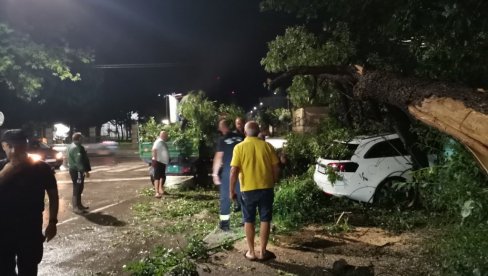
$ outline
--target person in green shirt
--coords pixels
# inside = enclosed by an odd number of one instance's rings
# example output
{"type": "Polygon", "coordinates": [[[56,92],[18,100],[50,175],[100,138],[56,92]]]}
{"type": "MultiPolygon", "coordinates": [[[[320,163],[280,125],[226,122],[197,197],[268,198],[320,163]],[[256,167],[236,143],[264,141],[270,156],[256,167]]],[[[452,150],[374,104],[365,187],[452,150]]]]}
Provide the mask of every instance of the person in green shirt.
{"type": "Polygon", "coordinates": [[[85,177],[89,177],[89,172],[91,169],[90,162],[85,149],[82,145],[82,139],[83,137],[81,133],[77,132],[72,135],[72,143],[68,146],[67,151],[67,162],[71,179],[73,184],[72,207],[73,212],[77,214],[81,214],[86,213],[86,209],[89,207],[84,206],[81,201],[81,196],[84,189],[84,183],[85,177]]]}

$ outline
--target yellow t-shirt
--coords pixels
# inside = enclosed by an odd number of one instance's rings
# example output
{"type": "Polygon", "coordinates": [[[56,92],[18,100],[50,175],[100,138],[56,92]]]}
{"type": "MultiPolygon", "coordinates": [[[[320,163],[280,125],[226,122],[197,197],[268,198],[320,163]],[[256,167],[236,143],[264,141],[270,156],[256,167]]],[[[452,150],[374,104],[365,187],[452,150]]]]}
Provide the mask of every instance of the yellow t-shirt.
{"type": "Polygon", "coordinates": [[[244,141],[238,144],[234,147],[232,160],[230,165],[233,167],[238,167],[240,170],[239,178],[241,191],[248,191],[262,189],[273,188],[274,184],[273,173],[272,167],[278,164],[279,162],[274,149],[270,144],[256,137],[246,137],[244,141]]]}

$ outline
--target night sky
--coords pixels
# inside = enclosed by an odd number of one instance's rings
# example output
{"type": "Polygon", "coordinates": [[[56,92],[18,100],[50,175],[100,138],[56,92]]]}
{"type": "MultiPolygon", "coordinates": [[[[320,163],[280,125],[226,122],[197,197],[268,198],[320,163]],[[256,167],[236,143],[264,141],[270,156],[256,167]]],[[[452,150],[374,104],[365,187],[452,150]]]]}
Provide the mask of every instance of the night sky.
{"type": "Polygon", "coordinates": [[[262,86],[267,76],[259,62],[266,52],[266,43],[282,33],[291,20],[280,15],[272,13],[263,13],[259,11],[259,1],[243,0],[239,1],[219,0],[204,1],[170,0],[0,0],[0,20],[7,23],[13,28],[30,34],[34,40],[48,44],[68,42],[71,47],[90,48],[95,51],[96,64],[171,63],[171,67],[144,69],[100,69],[104,75],[103,96],[118,97],[114,103],[125,109],[129,103],[136,109],[151,109],[160,99],[156,95],[198,89],[205,90],[210,98],[223,102],[236,102],[247,109],[258,102],[258,98],[272,94],[262,86]],[[236,96],[232,96],[231,91],[236,91],[236,96]]]}

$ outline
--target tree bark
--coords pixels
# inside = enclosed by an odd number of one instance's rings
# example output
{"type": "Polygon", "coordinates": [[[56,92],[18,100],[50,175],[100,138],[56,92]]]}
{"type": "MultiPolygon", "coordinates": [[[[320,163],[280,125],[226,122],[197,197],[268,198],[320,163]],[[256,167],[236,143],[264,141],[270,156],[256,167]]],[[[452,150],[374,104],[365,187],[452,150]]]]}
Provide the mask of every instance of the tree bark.
{"type": "Polygon", "coordinates": [[[474,156],[486,173],[488,173],[488,94],[461,85],[442,82],[438,82],[413,78],[402,78],[392,74],[374,71],[360,77],[354,88],[354,97],[361,99],[370,99],[395,106],[411,114],[414,118],[451,136],[466,146],[474,156]]]}

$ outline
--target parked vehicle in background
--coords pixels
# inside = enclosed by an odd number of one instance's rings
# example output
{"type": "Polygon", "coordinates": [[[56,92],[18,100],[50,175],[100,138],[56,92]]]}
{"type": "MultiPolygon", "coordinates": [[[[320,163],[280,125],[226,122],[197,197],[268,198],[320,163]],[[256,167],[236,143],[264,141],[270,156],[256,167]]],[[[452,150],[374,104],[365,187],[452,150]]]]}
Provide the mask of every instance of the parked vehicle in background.
{"type": "Polygon", "coordinates": [[[276,137],[272,137],[270,138],[266,138],[265,141],[271,144],[275,149],[276,150],[280,150],[285,146],[286,142],[287,142],[285,138],[276,137]]]}
{"type": "Polygon", "coordinates": [[[401,197],[405,201],[411,200],[414,197],[412,191],[407,189],[398,191],[395,186],[395,183],[411,180],[412,165],[411,158],[408,154],[402,142],[397,134],[386,134],[388,135],[366,136],[359,137],[347,142],[340,142],[345,148],[344,155],[337,159],[333,159],[326,157],[318,158],[314,174],[314,181],[326,194],[330,194],[336,196],[343,196],[363,202],[374,203],[379,203],[387,197],[401,197]]]}
{"type": "Polygon", "coordinates": [[[51,147],[44,143],[36,139],[30,139],[28,145],[28,149],[27,151],[30,158],[36,161],[44,161],[54,169],[59,169],[63,162],[63,156],[62,152],[58,152],[51,147]]]}
{"type": "MultiPolygon", "coordinates": [[[[196,171],[196,167],[195,163],[198,158],[198,152],[196,149],[192,152],[191,156],[182,156],[180,149],[171,142],[167,142],[168,149],[169,153],[170,162],[166,167],[166,175],[195,175],[196,171]]],[[[152,151],[153,142],[139,142],[139,155],[142,161],[146,162],[149,166],[151,165],[152,151]]],[[[151,174],[151,167],[150,169],[150,176],[151,174]]]]}
{"type": "MultiPolygon", "coordinates": [[[[88,155],[93,156],[103,156],[112,155],[116,153],[118,149],[118,143],[114,141],[102,141],[104,142],[96,143],[83,143],[83,145],[88,155]]],[[[53,149],[63,153],[64,154],[68,145],[69,144],[53,144],[53,149]]]]}

